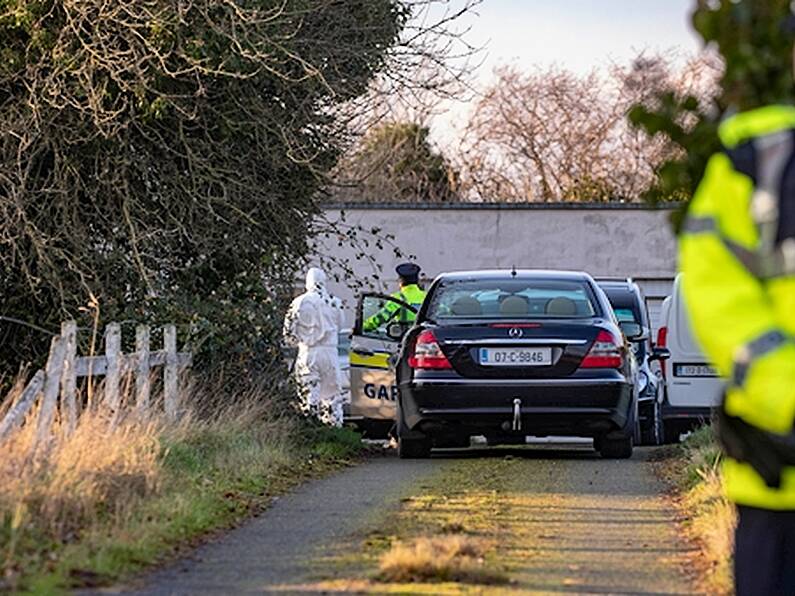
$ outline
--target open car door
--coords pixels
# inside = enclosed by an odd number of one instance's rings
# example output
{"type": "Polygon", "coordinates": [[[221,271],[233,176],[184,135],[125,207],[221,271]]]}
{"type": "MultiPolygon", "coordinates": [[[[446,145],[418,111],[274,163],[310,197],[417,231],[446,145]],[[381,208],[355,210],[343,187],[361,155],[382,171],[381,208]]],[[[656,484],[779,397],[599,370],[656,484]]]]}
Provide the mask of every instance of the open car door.
{"type": "Polygon", "coordinates": [[[368,293],[360,296],[357,306],[356,319],[352,334],[349,359],[350,365],[351,402],[348,420],[356,424],[364,433],[367,438],[386,438],[395,420],[398,389],[396,383],[394,362],[402,337],[415,320],[416,309],[403,301],[387,295],[375,293],[368,293]]]}

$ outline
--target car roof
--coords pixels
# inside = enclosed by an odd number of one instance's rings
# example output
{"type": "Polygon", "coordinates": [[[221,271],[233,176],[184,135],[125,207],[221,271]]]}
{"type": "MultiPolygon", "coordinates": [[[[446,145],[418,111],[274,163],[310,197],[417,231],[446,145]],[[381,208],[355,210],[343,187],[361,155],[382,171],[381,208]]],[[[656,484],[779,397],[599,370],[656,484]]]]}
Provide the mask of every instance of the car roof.
{"type": "Polygon", "coordinates": [[[488,270],[480,270],[453,272],[442,273],[436,279],[446,281],[493,280],[497,279],[506,280],[514,279],[531,280],[572,281],[593,281],[588,273],[580,271],[520,269],[515,270],[505,269],[492,269],[488,270]]]}
{"type": "Polygon", "coordinates": [[[620,280],[616,279],[609,279],[595,278],[596,282],[600,287],[614,289],[623,289],[627,291],[631,291],[638,286],[633,280],[627,279],[620,280]]]}
{"type": "Polygon", "coordinates": [[[634,297],[640,298],[640,288],[633,280],[625,280],[621,281],[617,280],[605,280],[595,279],[596,283],[610,296],[615,296],[617,297],[623,295],[627,298],[634,297]]]}

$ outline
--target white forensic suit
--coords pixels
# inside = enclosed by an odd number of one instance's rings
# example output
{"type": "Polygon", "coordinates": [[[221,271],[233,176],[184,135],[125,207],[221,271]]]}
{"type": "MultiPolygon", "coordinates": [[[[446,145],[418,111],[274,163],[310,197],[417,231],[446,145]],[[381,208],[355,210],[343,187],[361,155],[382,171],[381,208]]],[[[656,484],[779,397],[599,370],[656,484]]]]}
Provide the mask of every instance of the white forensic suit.
{"type": "Polygon", "coordinates": [[[295,373],[302,399],[302,409],[310,415],[319,416],[322,421],[337,427],[342,426],[344,394],[338,358],[338,332],[343,323],[343,312],[339,299],[330,295],[326,289],[326,275],[320,268],[310,268],[306,277],[306,292],[294,299],[285,318],[284,327],[284,337],[288,344],[298,346],[298,354],[295,366],[295,373]]]}

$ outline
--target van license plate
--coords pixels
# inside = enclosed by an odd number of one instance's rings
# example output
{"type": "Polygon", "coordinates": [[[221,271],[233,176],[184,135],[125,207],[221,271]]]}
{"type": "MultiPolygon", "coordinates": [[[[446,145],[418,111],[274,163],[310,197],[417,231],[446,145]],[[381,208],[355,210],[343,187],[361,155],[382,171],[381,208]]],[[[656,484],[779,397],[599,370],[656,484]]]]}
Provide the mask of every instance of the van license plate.
{"type": "Polygon", "coordinates": [[[679,377],[718,377],[718,374],[714,367],[704,364],[676,364],[674,367],[674,376],[679,377]]]}
{"type": "Polygon", "coordinates": [[[481,348],[479,351],[479,361],[481,365],[490,366],[543,366],[552,364],[552,348],[481,348]]]}

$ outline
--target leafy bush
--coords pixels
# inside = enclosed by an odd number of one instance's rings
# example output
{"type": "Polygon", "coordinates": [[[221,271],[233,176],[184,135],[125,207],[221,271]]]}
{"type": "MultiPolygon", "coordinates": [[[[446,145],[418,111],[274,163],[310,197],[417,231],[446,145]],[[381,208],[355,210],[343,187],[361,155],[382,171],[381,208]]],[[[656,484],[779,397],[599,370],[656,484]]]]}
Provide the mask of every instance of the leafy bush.
{"type": "MultiPolygon", "coordinates": [[[[55,330],[62,319],[73,316],[88,327],[97,311],[101,320],[179,322],[181,338],[212,360],[248,367],[254,354],[263,362],[279,358],[276,338],[284,302],[291,294],[295,268],[307,254],[317,196],[349,135],[343,119],[334,117],[335,109],[365,92],[374,76],[381,72],[410,15],[412,3],[395,0],[245,0],[238,2],[154,0],[66,2],[59,0],[0,0],[0,269],[2,314],[55,330]]],[[[0,362],[6,371],[46,353],[47,335],[5,324],[0,343],[0,362]]]]}
{"type": "MultiPolygon", "coordinates": [[[[693,26],[710,50],[716,52],[723,63],[723,75],[713,97],[703,98],[667,91],[658,95],[655,101],[641,102],[630,111],[629,120],[652,135],[660,134],[670,138],[681,151],[657,168],[658,184],[646,195],[651,202],[673,198],[688,202],[703,176],[709,157],[721,148],[717,134],[718,124],[727,113],[737,110],[742,111],[774,103],[792,104],[795,94],[792,69],[793,34],[786,31],[784,25],[790,13],[790,0],[772,0],[761,2],[750,0],[697,0],[692,17],[693,26]]],[[[682,223],[683,211],[676,216],[675,224],[682,223]]]]}

